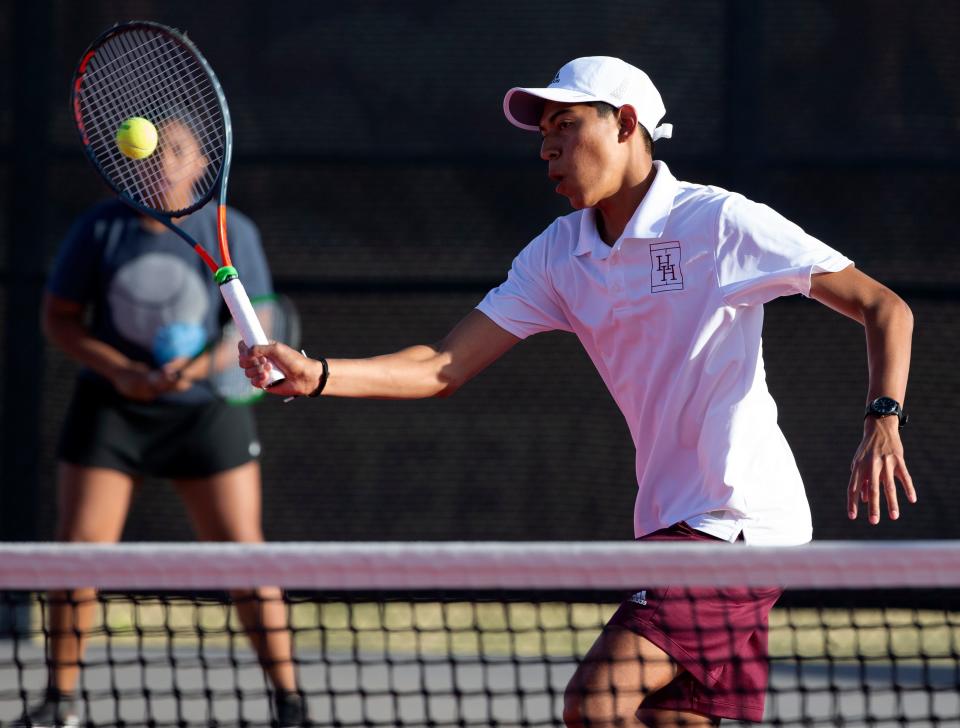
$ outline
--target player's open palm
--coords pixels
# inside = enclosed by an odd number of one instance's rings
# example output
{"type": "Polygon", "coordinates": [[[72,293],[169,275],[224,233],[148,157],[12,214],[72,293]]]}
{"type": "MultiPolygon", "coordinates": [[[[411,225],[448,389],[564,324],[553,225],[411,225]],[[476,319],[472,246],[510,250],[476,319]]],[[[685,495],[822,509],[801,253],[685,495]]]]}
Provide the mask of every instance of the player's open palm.
{"type": "Polygon", "coordinates": [[[868,418],[865,422],[864,437],[853,459],[847,497],[848,518],[857,519],[859,503],[866,503],[869,523],[879,524],[882,491],[890,520],[899,519],[900,511],[896,484],[898,480],[909,503],[915,503],[917,498],[912,479],[907,469],[898,427],[899,422],[896,416],[878,419],[868,418]]]}

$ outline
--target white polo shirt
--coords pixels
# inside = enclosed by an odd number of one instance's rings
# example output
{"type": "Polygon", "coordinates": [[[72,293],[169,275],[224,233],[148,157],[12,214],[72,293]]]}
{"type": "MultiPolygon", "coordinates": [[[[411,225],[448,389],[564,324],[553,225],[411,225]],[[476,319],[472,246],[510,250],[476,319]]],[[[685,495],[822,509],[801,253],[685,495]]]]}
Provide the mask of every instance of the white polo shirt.
{"type": "Polygon", "coordinates": [[[793,455],[777,423],[777,408],[766,386],[761,350],[763,304],[779,296],[809,293],[812,273],[840,271],[853,263],[768,207],[722,189],[677,181],[664,163],[657,160],[655,180],[619,239],[610,247],[599,238],[592,207],[557,219],[516,256],[506,281],[486,295],[477,308],[503,329],[521,338],[552,329],[576,333],[627,420],[636,449],[637,494],[634,521],[637,538],[680,521],[726,540],[734,541],[742,531],[748,544],[791,545],[810,541],[812,528],[809,506],[793,455]]]}

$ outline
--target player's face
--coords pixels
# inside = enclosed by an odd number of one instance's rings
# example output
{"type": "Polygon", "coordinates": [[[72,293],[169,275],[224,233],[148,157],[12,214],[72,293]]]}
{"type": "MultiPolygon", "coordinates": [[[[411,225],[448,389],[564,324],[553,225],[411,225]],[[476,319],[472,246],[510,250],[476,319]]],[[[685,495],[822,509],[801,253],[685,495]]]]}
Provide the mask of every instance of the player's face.
{"type": "Polygon", "coordinates": [[[566,197],[575,209],[591,207],[618,192],[622,185],[627,158],[625,145],[619,143],[619,118],[615,113],[602,118],[595,108],[582,104],[566,104],[559,102],[547,102],[540,119],[540,129],[543,136],[540,156],[548,163],[548,177],[557,183],[556,192],[566,197]]]}
{"type": "Polygon", "coordinates": [[[208,163],[200,145],[189,126],[177,120],[170,120],[161,125],[159,129],[160,173],[160,191],[165,199],[164,208],[169,209],[182,209],[192,204],[195,198],[194,185],[204,173],[208,163]]]}

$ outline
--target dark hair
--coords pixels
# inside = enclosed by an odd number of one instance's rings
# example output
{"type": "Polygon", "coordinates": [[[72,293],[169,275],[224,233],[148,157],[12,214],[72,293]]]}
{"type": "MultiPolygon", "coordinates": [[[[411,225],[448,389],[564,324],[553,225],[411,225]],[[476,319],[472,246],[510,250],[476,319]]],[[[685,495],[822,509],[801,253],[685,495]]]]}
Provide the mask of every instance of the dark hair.
{"type": "MultiPolygon", "coordinates": [[[[617,107],[605,102],[599,101],[586,103],[586,105],[595,108],[599,117],[605,118],[610,116],[617,112],[617,107]]],[[[654,151],[654,143],[649,133],[643,125],[638,122],[638,128],[641,134],[646,149],[652,158],[654,151]]]]}

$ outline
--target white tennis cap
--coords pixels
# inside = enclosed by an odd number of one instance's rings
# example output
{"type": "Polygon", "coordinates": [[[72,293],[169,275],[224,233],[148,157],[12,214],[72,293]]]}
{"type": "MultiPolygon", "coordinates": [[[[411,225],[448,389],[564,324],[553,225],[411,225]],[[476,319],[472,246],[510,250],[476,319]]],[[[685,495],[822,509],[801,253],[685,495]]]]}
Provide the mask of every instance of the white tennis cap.
{"type": "Polygon", "coordinates": [[[511,88],[504,97],[503,108],[507,119],[516,126],[526,130],[537,131],[545,101],[554,101],[576,103],[605,102],[618,108],[629,103],[636,110],[639,121],[654,140],[672,137],[672,124],[658,125],[666,112],[661,96],[648,76],[641,70],[617,58],[602,56],[575,58],[560,69],[547,88],[511,88]]]}

